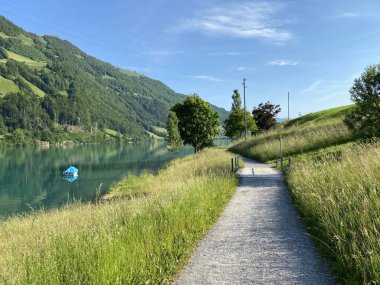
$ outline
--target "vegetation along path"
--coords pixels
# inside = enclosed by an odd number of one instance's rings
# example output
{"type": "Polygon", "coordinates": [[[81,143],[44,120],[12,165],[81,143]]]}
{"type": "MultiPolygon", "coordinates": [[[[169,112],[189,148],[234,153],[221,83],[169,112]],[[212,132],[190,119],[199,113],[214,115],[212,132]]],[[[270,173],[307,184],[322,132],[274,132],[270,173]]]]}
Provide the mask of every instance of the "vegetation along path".
{"type": "Polygon", "coordinates": [[[246,168],[238,170],[241,177],[239,187],[219,220],[207,237],[203,240],[193,256],[191,261],[176,281],[175,285],[190,284],[327,284],[335,284],[334,279],[317,255],[316,250],[303,225],[299,218],[290,196],[283,181],[283,175],[265,164],[255,162],[244,158],[246,168]]]}

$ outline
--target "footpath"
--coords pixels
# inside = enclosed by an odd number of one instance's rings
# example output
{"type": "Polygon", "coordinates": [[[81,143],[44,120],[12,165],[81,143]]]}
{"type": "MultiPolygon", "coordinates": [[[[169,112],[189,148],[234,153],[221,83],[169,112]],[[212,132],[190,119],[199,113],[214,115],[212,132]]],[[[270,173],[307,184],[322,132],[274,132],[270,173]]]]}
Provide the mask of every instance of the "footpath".
{"type": "Polygon", "coordinates": [[[299,217],[283,179],[283,174],[265,164],[260,163],[244,158],[245,168],[239,170],[240,180],[239,187],[220,218],[208,235],[202,240],[189,263],[173,284],[178,285],[197,284],[201,285],[214,284],[303,284],[311,285],[316,284],[328,285],[336,283],[330,273],[317,254],[315,246],[308,235],[299,217]]]}

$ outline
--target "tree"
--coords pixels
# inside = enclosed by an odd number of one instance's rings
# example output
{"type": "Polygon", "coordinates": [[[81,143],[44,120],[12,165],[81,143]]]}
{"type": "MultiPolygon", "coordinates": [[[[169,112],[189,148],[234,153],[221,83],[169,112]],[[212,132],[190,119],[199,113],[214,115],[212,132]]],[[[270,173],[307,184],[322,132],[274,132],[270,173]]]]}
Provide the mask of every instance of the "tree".
{"type": "Polygon", "coordinates": [[[179,125],[179,121],[177,117],[175,112],[171,111],[170,111],[168,116],[167,125],[167,136],[166,141],[167,139],[168,149],[171,151],[178,151],[183,145],[178,125],[179,125]]]}
{"type": "Polygon", "coordinates": [[[280,105],[275,105],[271,104],[268,100],[268,102],[259,104],[258,107],[254,107],[252,114],[260,131],[266,131],[275,126],[276,122],[276,115],[281,112],[281,110],[280,105]]]}
{"type": "Polygon", "coordinates": [[[8,59],[8,55],[6,51],[3,47],[0,47],[0,59],[8,59]]]}
{"type": "Polygon", "coordinates": [[[171,108],[171,111],[174,111],[179,120],[179,124],[178,124],[181,137],[184,143],[192,145],[194,148],[195,152],[197,152],[206,146],[212,144],[213,140],[218,133],[219,121],[220,116],[217,112],[213,112],[210,106],[198,96],[196,94],[187,97],[183,103],[178,103],[171,108]]]}
{"type": "Polygon", "coordinates": [[[232,99],[233,101],[231,111],[232,112],[237,111],[235,110],[240,110],[241,108],[241,97],[238,90],[236,89],[234,90],[233,91],[232,99]]]}
{"type": "Polygon", "coordinates": [[[380,64],[372,65],[365,69],[360,78],[355,79],[354,84],[350,90],[351,98],[356,105],[353,110],[346,115],[345,122],[354,132],[357,135],[364,138],[375,137],[380,137],[380,64]]]}
{"type": "MultiPolygon", "coordinates": [[[[233,101],[231,111],[228,117],[224,122],[225,135],[231,138],[231,139],[235,139],[241,137],[245,132],[245,124],[244,111],[241,107],[241,98],[238,90],[234,90],[232,97],[233,101]]],[[[247,128],[247,132],[250,132],[252,134],[257,131],[257,127],[255,121],[249,112],[245,111],[246,112],[247,128]]]]}

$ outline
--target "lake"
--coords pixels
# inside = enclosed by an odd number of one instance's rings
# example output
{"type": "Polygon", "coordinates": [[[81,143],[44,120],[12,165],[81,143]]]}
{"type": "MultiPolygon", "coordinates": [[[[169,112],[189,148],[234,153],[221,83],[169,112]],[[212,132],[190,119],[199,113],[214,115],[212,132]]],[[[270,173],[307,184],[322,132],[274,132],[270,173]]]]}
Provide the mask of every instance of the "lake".
{"type": "Polygon", "coordinates": [[[89,201],[95,198],[98,190],[103,195],[112,184],[118,181],[128,174],[138,174],[144,171],[156,172],[166,163],[172,159],[193,153],[193,147],[186,147],[176,153],[168,152],[164,143],[160,142],[154,143],[124,144],[75,145],[63,147],[52,147],[44,149],[36,147],[0,149],[0,216],[7,216],[39,209],[43,207],[47,209],[58,206],[74,200],[89,201]],[[77,180],[73,182],[65,180],[61,173],[72,164],[79,169],[79,175],[77,180]]]}

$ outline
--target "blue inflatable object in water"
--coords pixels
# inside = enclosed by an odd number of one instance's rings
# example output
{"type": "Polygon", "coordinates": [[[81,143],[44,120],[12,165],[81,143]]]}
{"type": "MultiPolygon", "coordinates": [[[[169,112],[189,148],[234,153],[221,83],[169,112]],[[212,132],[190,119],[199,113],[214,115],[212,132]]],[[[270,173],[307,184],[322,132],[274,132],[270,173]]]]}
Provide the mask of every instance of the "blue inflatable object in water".
{"type": "Polygon", "coordinates": [[[73,182],[77,180],[78,178],[78,176],[76,176],[70,177],[66,176],[65,175],[64,180],[71,182],[73,182]]]}
{"type": "Polygon", "coordinates": [[[78,169],[76,167],[72,166],[71,165],[68,169],[63,172],[63,176],[68,177],[77,177],[78,175],[78,169]]]}

